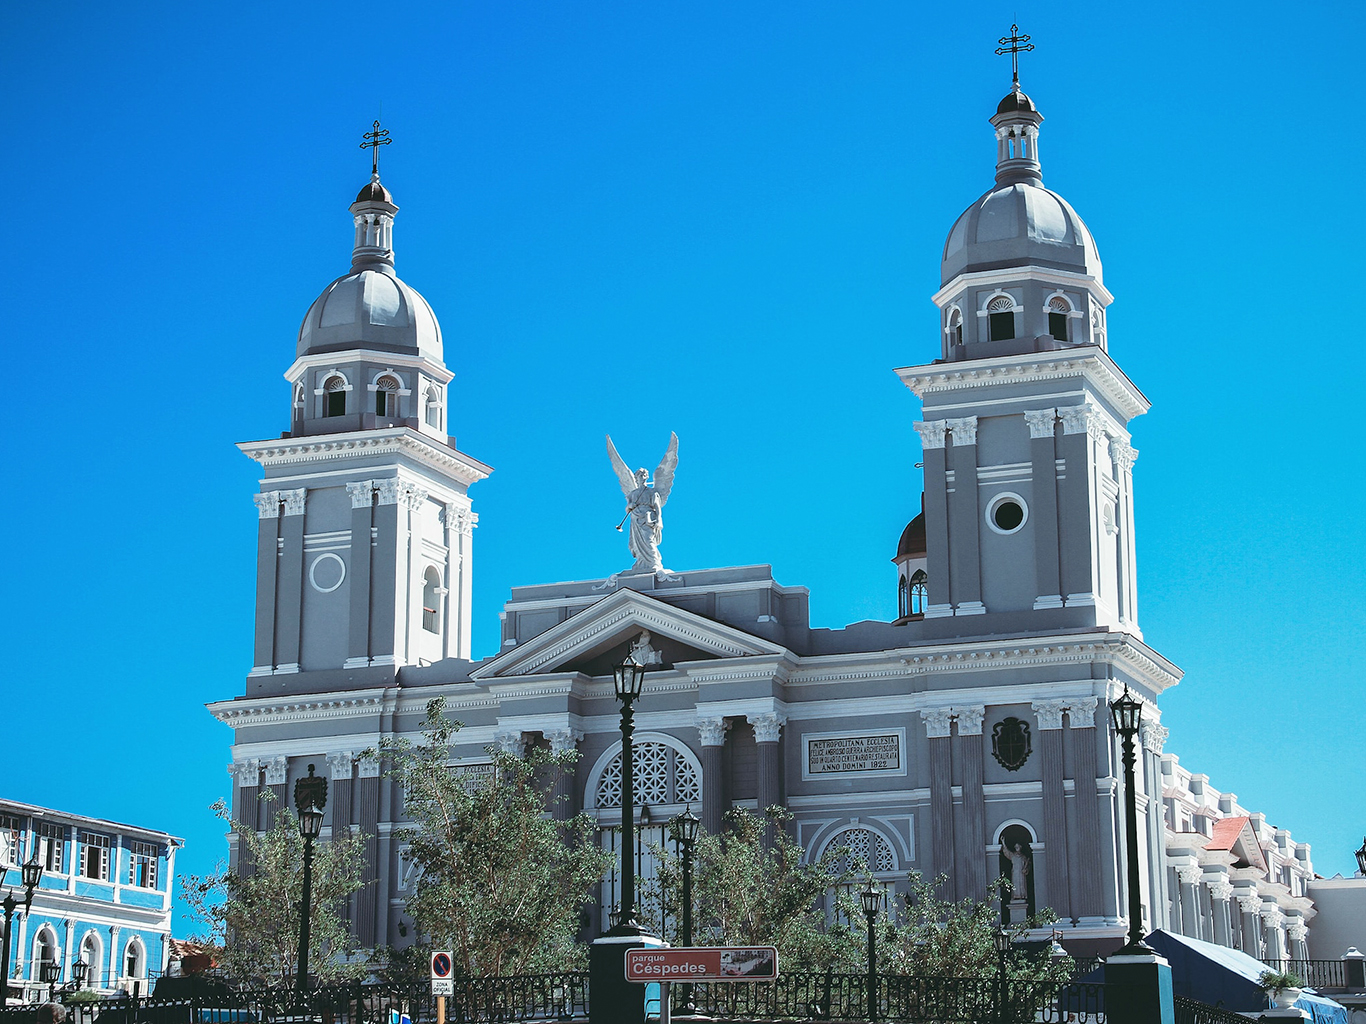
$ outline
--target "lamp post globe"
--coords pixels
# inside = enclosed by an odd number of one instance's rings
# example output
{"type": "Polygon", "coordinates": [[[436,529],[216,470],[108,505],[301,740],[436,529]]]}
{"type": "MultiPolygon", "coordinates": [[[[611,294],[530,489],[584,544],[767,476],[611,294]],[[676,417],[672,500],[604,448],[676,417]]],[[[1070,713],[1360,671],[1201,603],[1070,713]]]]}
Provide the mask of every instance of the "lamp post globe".
{"type": "Polygon", "coordinates": [[[1112,723],[1121,740],[1125,776],[1126,846],[1129,929],[1129,940],[1120,952],[1126,955],[1152,953],[1151,949],[1143,941],[1142,899],[1138,857],[1138,837],[1135,771],[1136,757],[1135,741],[1141,726],[1143,704],[1131,695],[1126,685],[1123,694],[1110,705],[1112,723]]]}
{"type": "Polygon", "coordinates": [[[83,987],[89,974],[90,966],[83,958],[79,958],[72,963],[71,971],[74,982],[78,989],[83,987]]]}

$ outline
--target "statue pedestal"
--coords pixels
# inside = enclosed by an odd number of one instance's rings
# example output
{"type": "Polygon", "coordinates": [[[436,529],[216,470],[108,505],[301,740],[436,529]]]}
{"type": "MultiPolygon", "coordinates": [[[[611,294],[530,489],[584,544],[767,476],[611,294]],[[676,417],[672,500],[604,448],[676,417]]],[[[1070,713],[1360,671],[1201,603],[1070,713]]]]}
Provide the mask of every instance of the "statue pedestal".
{"type": "Polygon", "coordinates": [[[1011,925],[1022,925],[1028,917],[1028,906],[1026,898],[1022,896],[1015,896],[1008,902],[1008,912],[1011,925]]]}
{"type": "Polygon", "coordinates": [[[645,984],[625,981],[625,955],[629,949],[647,947],[654,948],[668,945],[661,939],[645,933],[615,927],[592,943],[590,950],[590,1024],[645,1024],[645,984]]]}
{"type": "Polygon", "coordinates": [[[1107,958],[1104,965],[1105,1001],[1106,1018],[1109,1024],[1174,1024],[1174,1007],[1171,967],[1165,959],[1155,953],[1121,954],[1107,958]]]}

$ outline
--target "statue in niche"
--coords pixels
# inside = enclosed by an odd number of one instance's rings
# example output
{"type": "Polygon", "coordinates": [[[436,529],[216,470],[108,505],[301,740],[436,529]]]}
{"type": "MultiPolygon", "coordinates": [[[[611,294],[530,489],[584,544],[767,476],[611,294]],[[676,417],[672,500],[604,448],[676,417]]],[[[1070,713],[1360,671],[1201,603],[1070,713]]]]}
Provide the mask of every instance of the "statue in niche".
{"type": "Polygon", "coordinates": [[[1002,921],[1004,925],[1023,923],[1024,919],[1036,913],[1032,841],[1029,831],[1021,825],[1009,825],[1002,833],[1000,839],[999,876],[1010,884],[1009,891],[1003,889],[1001,899],[1002,921]]]}
{"type": "Polygon", "coordinates": [[[659,545],[662,539],[662,510],[670,494],[678,461],[678,440],[675,433],[671,433],[671,440],[663,457],[655,471],[653,483],[649,482],[649,470],[641,468],[632,473],[618,453],[609,434],[606,439],[609,457],[627,502],[625,515],[616,528],[620,531],[629,519],[628,547],[636,561],[628,573],[650,573],[667,576],[659,551],[659,545]]]}

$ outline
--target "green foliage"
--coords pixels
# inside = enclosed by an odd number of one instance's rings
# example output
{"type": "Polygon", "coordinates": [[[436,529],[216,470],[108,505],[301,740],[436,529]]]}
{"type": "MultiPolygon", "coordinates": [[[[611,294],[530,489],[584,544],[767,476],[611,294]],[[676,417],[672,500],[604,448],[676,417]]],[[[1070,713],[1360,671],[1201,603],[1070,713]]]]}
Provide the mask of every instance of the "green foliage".
{"type": "MultiPolygon", "coordinates": [[[[216,815],[228,824],[238,838],[239,863],[253,865],[252,873],[244,875],[222,867],[207,876],[186,875],[181,878],[181,894],[194,920],[204,931],[197,940],[222,947],[216,957],[219,967],[235,979],[289,989],[295,981],[302,897],[303,844],[295,814],[285,806],[278,810],[272,828],[261,834],[232,819],[228,808],[221,801],[212,806],[216,815]]],[[[362,886],[363,845],[357,837],[334,836],[330,841],[315,840],[312,870],[309,969],[324,984],[354,978],[363,972],[363,966],[349,961],[352,951],[349,931],[339,911],[344,902],[362,886]]]]}
{"type": "Polygon", "coordinates": [[[100,1002],[105,998],[101,993],[88,989],[82,989],[62,994],[61,1001],[68,1006],[81,1006],[100,1002]]]}
{"type": "MultiPolygon", "coordinates": [[[[726,814],[728,829],[721,835],[700,835],[694,851],[693,920],[695,945],[773,945],[779,949],[782,971],[863,972],[867,962],[867,922],[856,895],[872,881],[865,864],[846,866],[849,850],[829,847],[816,862],[805,864],[805,850],[786,832],[791,813],[774,806],[762,817],[740,808],[726,814]],[[765,830],[771,824],[775,836],[771,848],[764,845],[765,830]]],[[[885,905],[876,924],[880,973],[951,977],[994,977],[999,969],[994,939],[999,919],[996,900],[1009,883],[997,882],[987,900],[946,901],[938,895],[945,879],[930,882],[911,872],[906,891],[896,896],[890,911],[885,905]]],[[[681,861],[671,849],[655,849],[659,872],[649,885],[645,906],[661,908],[669,942],[681,943],[681,861]]],[[[1073,965],[1070,959],[1054,964],[1046,954],[1015,950],[1006,958],[1006,977],[1021,980],[1070,980],[1073,965]]],[[[1043,927],[1056,918],[1046,911],[1011,929],[1017,942],[1029,928],[1043,927]]]]}
{"type": "Polygon", "coordinates": [[[443,699],[429,702],[421,744],[390,740],[382,749],[391,761],[390,774],[403,782],[406,818],[413,823],[395,833],[417,871],[406,909],[417,923],[422,944],[452,950],[456,970],[468,976],[508,975],[569,970],[586,963],[586,950],[574,943],[582,908],[610,863],[610,856],[597,846],[593,820],[583,813],[564,823],[549,819],[548,792],[557,774],[571,765],[577,754],[532,749],[524,759],[490,748],[496,782],[479,787],[448,768],[449,748],[460,725],[445,716],[443,699]]]}
{"type": "Polygon", "coordinates": [[[1305,983],[1303,979],[1291,971],[1275,971],[1267,969],[1259,975],[1257,983],[1259,988],[1266,992],[1275,992],[1289,988],[1302,988],[1305,983]]]}

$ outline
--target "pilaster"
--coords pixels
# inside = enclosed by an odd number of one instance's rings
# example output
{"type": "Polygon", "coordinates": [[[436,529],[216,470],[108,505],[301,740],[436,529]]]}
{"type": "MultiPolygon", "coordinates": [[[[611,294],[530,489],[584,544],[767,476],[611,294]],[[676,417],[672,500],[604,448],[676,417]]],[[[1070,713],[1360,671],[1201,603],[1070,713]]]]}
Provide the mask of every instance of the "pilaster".
{"type": "MultiPolygon", "coordinates": [[[[572,818],[578,809],[575,798],[577,793],[577,761],[566,760],[557,767],[551,798],[552,802],[551,813],[556,820],[564,821],[572,818]]],[[[552,753],[557,756],[572,752],[577,754],[578,744],[585,737],[581,731],[566,727],[548,730],[544,734],[552,753]]]]}
{"type": "Polygon", "coordinates": [[[1057,455],[1055,439],[1057,415],[1055,408],[1024,412],[1030,436],[1033,530],[1035,542],[1036,588],[1035,609],[1062,607],[1059,554],[1059,530],[1056,459],[1057,455]]]}
{"type": "MultiPolygon", "coordinates": [[[[759,811],[762,815],[769,807],[782,805],[782,770],[779,741],[782,728],[786,720],[785,716],[771,712],[746,716],[754,729],[757,751],[757,799],[759,811]]],[[[770,846],[774,840],[773,829],[771,825],[765,827],[765,843],[770,846]]]]}
{"type": "Polygon", "coordinates": [[[1064,750],[1062,738],[1062,718],[1067,705],[1063,700],[1045,700],[1032,703],[1037,720],[1041,762],[1044,842],[1047,850],[1047,904],[1065,921],[1071,918],[1070,855],[1066,822],[1064,750]]]}
{"type": "Polygon", "coordinates": [[[358,831],[364,847],[364,859],[362,867],[362,887],[353,898],[353,933],[362,946],[377,946],[385,940],[377,934],[377,917],[379,862],[378,824],[380,793],[380,763],[376,757],[363,757],[358,761],[355,788],[357,797],[358,831]]]}
{"type": "Polygon", "coordinates": [[[942,896],[947,899],[954,899],[958,897],[955,867],[955,847],[952,784],[952,756],[950,735],[953,712],[948,708],[922,710],[921,715],[925,722],[930,765],[931,864],[927,873],[931,878],[941,873],[949,875],[950,879],[942,896]]]}
{"type": "Polygon", "coordinates": [[[282,515],[280,530],[280,551],[275,631],[277,663],[274,670],[278,673],[299,672],[300,665],[304,563],[303,543],[305,519],[305,489],[279,491],[282,515]]]}
{"type": "Polygon", "coordinates": [[[1058,452],[1064,463],[1064,478],[1061,489],[1063,507],[1060,511],[1060,555],[1063,596],[1068,606],[1094,605],[1096,600],[1096,565],[1098,550],[1093,499],[1098,485],[1093,448],[1100,429],[1099,410],[1088,402],[1082,405],[1058,408],[1058,413],[1062,423],[1062,435],[1058,440],[1058,452]]]}
{"type": "Polygon", "coordinates": [[[347,483],[346,487],[351,503],[351,525],[348,647],[344,668],[366,667],[370,662],[371,617],[372,605],[372,567],[373,544],[372,531],[374,508],[374,486],[371,480],[347,483]]]}
{"type": "Polygon", "coordinates": [[[276,649],[276,619],[278,575],[280,554],[280,503],[278,490],[252,496],[259,513],[257,582],[253,671],[257,674],[271,674],[277,664],[276,649]]]}
{"type": "Polygon", "coordinates": [[[400,535],[406,526],[406,514],[401,516],[398,502],[399,480],[391,478],[375,481],[375,500],[372,523],[372,563],[376,571],[372,573],[370,607],[370,665],[397,665],[399,650],[396,645],[399,638],[399,593],[406,588],[406,573],[397,572],[400,550],[406,549],[407,537],[400,535]]]}
{"type": "Polygon", "coordinates": [[[954,479],[948,498],[949,520],[949,553],[955,615],[981,614],[986,611],[981,598],[979,506],[977,476],[977,416],[970,416],[945,420],[949,428],[951,441],[949,457],[954,479]]]}
{"type": "Polygon", "coordinates": [[[958,892],[980,901],[987,898],[986,862],[983,722],[985,706],[954,707],[962,772],[964,847],[959,853],[960,860],[958,892]]]}
{"type": "Polygon", "coordinates": [[[951,617],[954,598],[949,568],[949,534],[946,449],[946,422],[942,420],[913,423],[923,447],[924,512],[926,519],[928,595],[925,618],[951,617]]]}
{"type": "Polygon", "coordinates": [[[702,827],[709,833],[715,835],[721,832],[726,805],[726,795],[722,768],[725,739],[729,723],[724,717],[698,718],[697,724],[702,749],[703,787],[702,827]]]}
{"type": "Polygon", "coordinates": [[[1078,834],[1076,845],[1076,871],[1072,873],[1073,889],[1073,911],[1075,916],[1097,918],[1106,914],[1102,894],[1102,859],[1100,797],[1097,791],[1097,780],[1099,767],[1094,712],[1097,700],[1093,697],[1070,700],[1068,707],[1068,718],[1071,729],[1073,758],[1072,773],[1078,834]]]}

